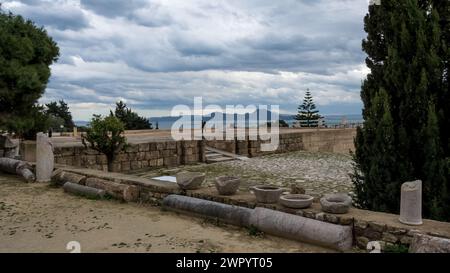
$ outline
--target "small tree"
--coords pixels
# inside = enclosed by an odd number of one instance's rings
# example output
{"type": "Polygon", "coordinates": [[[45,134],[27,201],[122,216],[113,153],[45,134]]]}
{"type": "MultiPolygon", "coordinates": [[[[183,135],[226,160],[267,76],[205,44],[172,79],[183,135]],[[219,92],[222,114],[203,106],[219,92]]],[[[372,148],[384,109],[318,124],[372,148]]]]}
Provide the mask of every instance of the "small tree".
{"type": "Polygon", "coordinates": [[[295,117],[295,119],[299,121],[301,127],[316,127],[318,126],[318,122],[321,117],[318,110],[316,110],[316,107],[313,101],[313,99],[309,89],[307,89],[303,102],[298,108],[298,113],[295,117]]]}
{"type": "Polygon", "coordinates": [[[82,135],[82,142],[84,146],[95,150],[106,155],[108,166],[108,171],[114,171],[113,164],[118,153],[126,148],[126,140],[123,135],[124,131],[124,124],[119,119],[114,116],[101,117],[100,115],[94,115],[88,126],[87,133],[82,135]]]}

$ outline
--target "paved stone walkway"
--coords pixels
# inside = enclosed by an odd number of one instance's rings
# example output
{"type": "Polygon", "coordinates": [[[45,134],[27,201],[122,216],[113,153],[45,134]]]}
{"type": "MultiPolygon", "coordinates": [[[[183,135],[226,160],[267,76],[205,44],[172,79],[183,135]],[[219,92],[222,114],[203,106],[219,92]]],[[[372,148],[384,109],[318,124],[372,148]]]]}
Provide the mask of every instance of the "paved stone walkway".
{"type": "Polygon", "coordinates": [[[213,185],[214,177],[222,175],[235,175],[241,177],[243,181],[242,188],[247,188],[252,185],[269,184],[286,187],[290,187],[291,184],[295,184],[304,188],[308,194],[309,193],[320,195],[327,193],[340,192],[344,192],[352,194],[353,186],[349,175],[352,171],[352,158],[348,155],[325,153],[320,153],[300,151],[296,152],[270,155],[252,158],[245,161],[231,161],[212,164],[202,164],[171,169],[164,169],[149,171],[141,171],[133,173],[145,177],[151,177],[161,175],[173,175],[182,170],[207,172],[206,184],[213,185]]]}

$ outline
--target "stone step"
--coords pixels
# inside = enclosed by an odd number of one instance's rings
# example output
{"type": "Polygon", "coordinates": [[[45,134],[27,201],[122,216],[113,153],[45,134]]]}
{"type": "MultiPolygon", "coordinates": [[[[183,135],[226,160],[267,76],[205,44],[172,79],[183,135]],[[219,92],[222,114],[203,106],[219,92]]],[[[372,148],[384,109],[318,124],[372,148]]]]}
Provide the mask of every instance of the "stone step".
{"type": "Polygon", "coordinates": [[[219,157],[223,157],[223,156],[222,154],[214,153],[205,153],[205,157],[210,158],[219,157]]]}
{"type": "Polygon", "coordinates": [[[228,161],[235,160],[234,158],[228,157],[216,157],[212,158],[206,158],[207,163],[214,163],[228,161]]]}

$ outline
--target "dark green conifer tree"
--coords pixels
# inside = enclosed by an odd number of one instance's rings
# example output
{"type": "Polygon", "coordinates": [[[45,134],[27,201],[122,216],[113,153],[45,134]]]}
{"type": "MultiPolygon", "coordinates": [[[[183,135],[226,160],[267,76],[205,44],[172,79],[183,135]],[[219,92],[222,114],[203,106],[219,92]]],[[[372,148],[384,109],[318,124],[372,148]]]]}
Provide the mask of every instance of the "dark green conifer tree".
{"type": "Polygon", "coordinates": [[[450,220],[448,187],[450,182],[449,167],[449,134],[448,71],[448,28],[448,21],[442,20],[439,12],[446,10],[448,19],[448,4],[443,8],[436,5],[437,1],[402,0],[381,1],[381,5],[373,5],[369,7],[369,12],[365,18],[365,29],[368,37],[363,42],[363,49],[367,54],[366,63],[371,71],[362,85],[361,96],[364,104],[363,115],[365,122],[364,127],[358,129],[355,141],[356,149],[354,154],[355,170],[353,177],[359,206],[370,209],[398,213],[400,200],[400,187],[403,182],[418,179],[423,181],[423,212],[425,217],[444,220],[450,220]]]}

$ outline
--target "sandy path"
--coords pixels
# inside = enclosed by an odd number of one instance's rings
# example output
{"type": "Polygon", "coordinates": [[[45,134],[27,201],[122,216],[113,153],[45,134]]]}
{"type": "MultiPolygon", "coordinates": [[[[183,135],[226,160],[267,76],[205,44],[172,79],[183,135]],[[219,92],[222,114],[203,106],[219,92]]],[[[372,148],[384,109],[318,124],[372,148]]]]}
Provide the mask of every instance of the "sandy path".
{"type": "Polygon", "coordinates": [[[59,188],[53,188],[45,184],[27,184],[13,176],[0,174],[0,252],[68,252],[65,245],[70,241],[80,241],[82,252],[331,252],[329,250],[314,246],[269,236],[257,237],[249,236],[247,230],[228,226],[218,226],[200,219],[163,211],[156,207],[152,207],[147,205],[127,204],[111,201],[90,200],[66,194],[59,188]]]}

